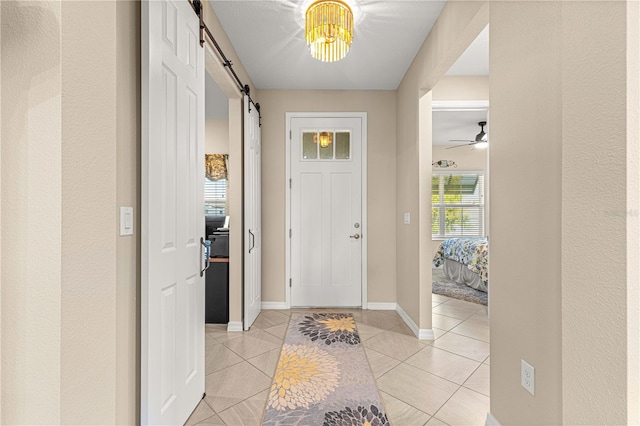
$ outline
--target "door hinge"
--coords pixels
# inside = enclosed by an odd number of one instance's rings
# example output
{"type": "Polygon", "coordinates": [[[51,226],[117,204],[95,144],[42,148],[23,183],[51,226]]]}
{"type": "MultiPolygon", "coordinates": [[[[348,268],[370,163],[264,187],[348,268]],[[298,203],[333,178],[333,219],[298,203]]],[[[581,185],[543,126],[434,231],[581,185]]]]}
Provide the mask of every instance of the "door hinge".
{"type": "Polygon", "coordinates": [[[293,237],[292,236],[292,229],[289,229],[289,238],[293,237]]]}
{"type": "Polygon", "coordinates": [[[290,278],[289,282],[289,286],[292,287],[292,279],[290,278]]]}
{"type": "Polygon", "coordinates": [[[292,132],[291,129],[289,133],[290,133],[289,137],[290,135],[290,141],[292,138],[292,132]]]}
{"type": "Polygon", "coordinates": [[[291,190],[292,186],[292,179],[289,179],[289,187],[291,190]]]}

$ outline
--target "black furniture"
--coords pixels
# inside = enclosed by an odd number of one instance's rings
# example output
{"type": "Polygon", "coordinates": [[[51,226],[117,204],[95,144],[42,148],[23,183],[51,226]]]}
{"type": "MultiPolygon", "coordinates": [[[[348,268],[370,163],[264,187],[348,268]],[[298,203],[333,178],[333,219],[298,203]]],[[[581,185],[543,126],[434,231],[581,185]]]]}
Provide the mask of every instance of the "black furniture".
{"type": "Polygon", "coordinates": [[[218,231],[224,224],[225,216],[211,216],[207,215],[205,218],[205,234],[211,242],[210,265],[205,274],[205,323],[227,324],[229,320],[229,282],[228,278],[229,270],[228,230],[218,231]]]}
{"type": "Polygon", "coordinates": [[[229,320],[229,307],[228,300],[229,296],[228,265],[228,258],[212,258],[211,263],[205,274],[205,323],[227,324],[229,320]]]}

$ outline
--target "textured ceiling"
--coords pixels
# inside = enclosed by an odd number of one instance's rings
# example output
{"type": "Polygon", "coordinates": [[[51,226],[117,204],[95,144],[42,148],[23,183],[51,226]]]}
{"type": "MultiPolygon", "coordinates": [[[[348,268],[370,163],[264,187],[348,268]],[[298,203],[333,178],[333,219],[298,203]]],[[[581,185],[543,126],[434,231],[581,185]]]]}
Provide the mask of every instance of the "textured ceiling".
{"type": "Polygon", "coordinates": [[[399,84],[444,6],[445,1],[421,0],[346,0],[353,8],[355,19],[355,30],[354,39],[349,53],[343,60],[333,63],[323,63],[311,58],[304,37],[304,12],[312,0],[268,0],[262,1],[232,0],[210,0],[211,5],[256,87],[260,89],[380,89],[395,90],[399,84]]]}
{"type": "Polygon", "coordinates": [[[487,75],[489,75],[489,27],[487,26],[469,46],[448,71],[445,75],[452,76],[487,75]]]}
{"type": "MultiPolygon", "coordinates": [[[[445,1],[417,0],[408,1],[358,0],[347,0],[352,6],[355,16],[355,36],[350,52],[342,61],[328,64],[317,61],[310,56],[304,38],[304,12],[312,0],[209,0],[254,84],[260,89],[340,89],[344,90],[365,89],[396,89],[445,4],[445,1]]],[[[433,111],[433,144],[450,145],[449,139],[474,139],[480,128],[476,123],[487,119],[486,110],[468,111],[433,111]]],[[[489,31],[488,26],[466,50],[450,69],[446,75],[489,75],[489,31]]],[[[216,87],[212,79],[207,78],[207,117],[227,117],[227,97],[216,87]]]]}

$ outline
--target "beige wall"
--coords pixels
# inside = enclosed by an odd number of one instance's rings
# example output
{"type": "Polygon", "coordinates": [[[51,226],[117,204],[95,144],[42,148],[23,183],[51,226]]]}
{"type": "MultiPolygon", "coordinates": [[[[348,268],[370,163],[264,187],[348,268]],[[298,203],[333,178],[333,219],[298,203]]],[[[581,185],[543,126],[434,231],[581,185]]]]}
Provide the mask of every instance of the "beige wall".
{"type": "Polygon", "coordinates": [[[638,93],[637,68],[631,85],[627,85],[625,2],[491,2],[491,86],[491,288],[491,411],[502,424],[616,424],[637,423],[637,387],[634,401],[628,400],[628,341],[635,344],[634,364],[638,362],[636,329],[628,329],[627,294],[638,293],[638,280],[629,281],[630,270],[637,278],[637,258],[629,265],[628,249],[638,247],[637,225],[637,196],[627,199],[627,192],[638,193],[638,179],[627,181],[626,174],[638,177],[637,147],[627,152],[627,93],[638,93]],[[534,398],[520,387],[520,359],[528,360],[536,369],[536,394],[534,398]],[[518,218],[512,214],[514,204],[520,208],[518,218]],[[542,265],[531,274],[531,265],[542,265]],[[636,415],[626,417],[629,407],[636,415]]]}
{"type": "Polygon", "coordinates": [[[431,329],[431,267],[432,249],[430,220],[431,122],[431,90],[466,48],[484,28],[488,21],[488,7],[485,2],[448,2],[400,84],[397,94],[397,123],[396,192],[397,202],[396,211],[397,253],[396,279],[398,284],[397,303],[421,329],[431,329]],[[411,213],[411,225],[404,225],[401,220],[405,211],[411,213]]]}
{"type": "Polygon", "coordinates": [[[640,2],[630,1],[627,4],[627,79],[627,168],[626,172],[627,194],[627,211],[632,212],[635,208],[635,214],[627,215],[627,304],[626,308],[627,316],[627,423],[632,424],[640,424],[640,361],[640,331],[640,202],[640,24],[640,2]]]}
{"type": "Polygon", "coordinates": [[[471,146],[452,149],[446,149],[447,146],[443,145],[432,145],[432,155],[433,161],[444,160],[452,160],[457,164],[457,168],[445,168],[431,167],[433,171],[450,171],[454,172],[463,171],[485,171],[487,163],[487,150],[479,148],[473,149],[471,146]]]}
{"type": "MultiPolygon", "coordinates": [[[[628,204],[627,191],[637,192],[639,183],[636,179],[627,180],[627,172],[638,177],[637,146],[628,153],[627,136],[628,119],[637,120],[637,116],[627,117],[627,64],[626,57],[627,19],[625,2],[587,2],[562,5],[562,242],[562,378],[563,420],[564,424],[591,423],[623,423],[627,421],[627,338],[637,339],[638,327],[634,330],[627,329],[626,301],[628,289],[637,294],[640,283],[629,281],[630,266],[627,250],[638,246],[639,234],[629,234],[627,226],[631,224],[637,229],[638,203],[628,204]],[[636,162],[635,166],[620,167],[628,158],[636,162]],[[595,264],[618,266],[592,269],[595,264]],[[609,183],[619,181],[621,185],[602,185],[603,180],[609,183]],[[604,406],[597,407],[595,402],[605,400],[604,406]],[[586,57],[592,66],[584,67],[586,57]],[[620,243],[610,245],[606,241],[620,243]]],[[[630,81],[632,92],[638,91],[638,73],[630,81]]],[[[635,28],[640,24],[636,13],[635,28]]],[[[635,362],[640,360],[636,351],[635,362]]],[[[637,64],[638,51],[634,55],[637,64]]]]}
{"type": "Polygon", "coordinates": [[[60,52],[61,3],[48,1],[27,3],[2,1],[0,5],[1,26],[1,91],[2,122],[1,205],[2,274],[0,280],[2,288],[2,346],[1,359],[2,385],[0,396],[2,408],[1,424],[57,424],[61,422],[60,390],[61,338],[61,245],[62,173],[61,106],[62,92],[60,52]]]}
{"type": "Polygon", "coordinates": [[[432,95],[433,101],[464,101],[489,100],[489,76],[445,76],[440,79],[432,90],[432,95]]]}
{"type": "Polygon", "coordinates": [[[137,207],[138,133],[138,43],[134,41],[139,19],[136,2],[41,2],[1,2],[1,17],[12,25],[2,27],[2,100],[4,112],[2,124],[2,207],[2,266],[2,424],[95,424],[134,423],[137,418],[137,284],[138,242],[136,237],[117,238],[118,203],[137,207]],[[89,18],[101,16],[97,22],[89,18]]]}
{"type": "Polygon", "coordinates": [[[107,423],[115,421],[116,317],[116,240],[117,219],[116,210],[116,25],[115,2],[63,2],[61,3],[62,115],[62,208],[61,213],[62,253],[61,336],[60,342],[61,352],[61,414],[61,423],[107,423]],[[100,16],[99,20],[86,18],[100,16]]]}
{"type": "Polygon", "coordinates": [[[531,422],[538,424],[562,424],[561,284],[562,180],[562,126],[561,7],[560,2],[550,2],[542,8],[540,3],[517,4],[491,4],[490,48],[491,72],[491,256],[491,363],[492,413],[504,424],[531,422]],[[531,396],[520,385],[520,358],[536,367],[536,397],[531,396]],[[524,22],[528,24],[528,32],[520,31],[524,22]],[[531,265],[543,265],[530,274],[531,265]],[[514,205],[518,207],[518,215],[513,215],[514,205]]]}
{"type": "Polygon", "coordinates": [[[2,28],[2,81],[4,110],[13,112],[3,116],[3,228],[3,282],[2,421],[8,423],[115,423],[116,363],[116,168],[116,3],[2,2],[3,19],[13,24],[2,28]],[[102,17],[97,23],[85,18],[97,15],[102,17]]]}
{"type": "Polygon", "coordinates": [[[285,112],[367,112],[368,130],[367,152],[368,160],[368,302],[396,302],[395,258],[395,231],[391,225],[396,222],[396,213],[393,207],[395,200],[395,126],[396,114],[395,91],[310,91],[260,90],[258,94],[262,109],[262,138],[263,150],[262,179],[263,203],[262,208],[263,238],[262,281],[262,301],[285,302],[285,282],[286,278],[285,263],[285,196],[286,187],[285,112]]]}
{"type": "MultiPolygon", "coordinates": [[[[491,313],[492,345],[491,411],[502,424],[550,424],[637,423],[638,417],[638,190],[638,147],[626,138],[638,139],[638,6],[632,2],[490,2],[491,53],[491,154],[492,302],[491,313]],[[536,367],[536,397],[531,396],[520,387],[520,359],[525,359],[536,367]],[[521,207],[522,214],[513,216],[513,204],[521,207]],[[545,265],[529,273],[532,264],[545,265]],[[613,188],[601,182],[616,182],[613,188]]],[[[450,61],[448,54],[460,48],[458,42],[487,22],[486,5],[449,2],[399,88],[398,100],[398,163],[410,167],[398,169],[398,213],[417,204],[422,208],[419,174],[425,157],[414,142],[431,123],[429,119],[413,117],[419,93],[427,92],[450,61]],[[417,151],[419,161],[411,161],[417,151]]],[[[414,319],[419,316],[421,329],[430,307],[421,295],[423,278],[420,259],[406,257],[407,251],[424,247],[398,226],[398,302],[414,319]]]]}
{"type": "Polygon", "coordinates": [[[116,5],[116,30],[117,114],[116,119],[117,141],[116,197],[118,206],[134,206],[134,236],[117,237],[116,256],[117,275],[116,285],[116,423],[121,424],[134,424],[139,420],[140,376],[139,372],[140,338],[140,275],[138,266],[140,262],[140,169],[140,80],[140,3],[136,1],[118,1],[116,5]]]}
{"type": "Polygon", "coordinates": [[[205,154],[229,154],[229,122],[228,118],[211,118],[206,120],[205,127],[205,154]]]}

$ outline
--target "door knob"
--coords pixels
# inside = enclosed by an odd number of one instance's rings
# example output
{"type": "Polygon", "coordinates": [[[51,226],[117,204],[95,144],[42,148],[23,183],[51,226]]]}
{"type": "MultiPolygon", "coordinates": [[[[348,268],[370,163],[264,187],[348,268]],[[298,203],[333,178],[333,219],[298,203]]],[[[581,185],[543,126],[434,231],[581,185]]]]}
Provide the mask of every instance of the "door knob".
{"type": "Polygon", "coordinates": [[[356,239],[356,240],[360,238],[360,234],[357,233],[349,237],[355,239],[356,239]]]}

